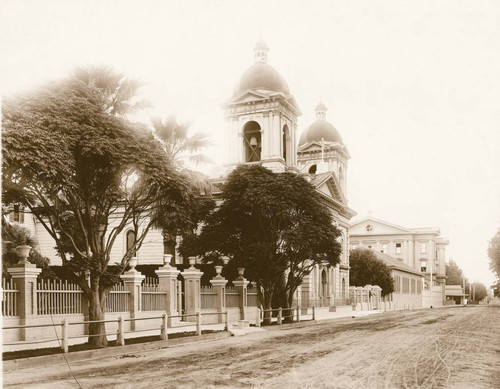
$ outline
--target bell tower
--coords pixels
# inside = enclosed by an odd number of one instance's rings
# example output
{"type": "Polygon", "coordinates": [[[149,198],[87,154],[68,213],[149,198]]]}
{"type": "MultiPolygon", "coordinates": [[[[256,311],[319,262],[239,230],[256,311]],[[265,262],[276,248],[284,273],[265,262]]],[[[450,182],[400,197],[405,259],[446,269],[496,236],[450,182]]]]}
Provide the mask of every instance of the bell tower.
{"type": "Polygon", "coordinates": [[[300,138],[297,151],[298,159],[298,167],[302,173],[307,173],[313,175],[331,172],[335,174],[344,195],[347,195],[347,168],[350,157],[349,151],[344,143],[340,134],[337,130],[326,118],[327,107],[320,101],[315,109],[316,115],[316,119],[302,134],[300,138]]]}
{"type": "Polygon", "coordinates": [[[227,166],[231,169],[241,163],[251,163],[260,164],[274,171],[279,172],[296,168],[297,163],[295,146],[297,142],[297,117],[301,115],[298,105],[291,93],[286,82],[279,72],[267,63],[269,47],[260,39],[253,50],[255,63],[244,72],[231,97],[223,106],[225,119],[226,137],[228,144],[228,162],[227,166]]]}

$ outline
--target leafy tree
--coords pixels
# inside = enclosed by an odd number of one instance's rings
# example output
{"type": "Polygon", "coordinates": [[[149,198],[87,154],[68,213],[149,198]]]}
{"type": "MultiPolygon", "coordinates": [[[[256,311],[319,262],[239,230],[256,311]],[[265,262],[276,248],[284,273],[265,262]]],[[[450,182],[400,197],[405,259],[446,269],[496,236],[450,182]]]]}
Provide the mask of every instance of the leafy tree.
{"type": "Polygon", "coordinates": [[[498,281],[492,285],[491,288],[493,289],[493,293],[494,297],[499,297],[500,295],[500,281],[498,281]]]}
{"type": "MultiPolygon", "coordinates": [[[[94,321],[103,320],[108,292],[126,267],[129,260],[141,246],[149,230],[154,227],[171,229],[193,228],[188,210],[195,206],[197,192],[186,177],[180,174],[150,131],[140,128],[112,114],[120,110],[114,105],[103,105],[102,91],[83,82],[69,79],[28,94],[4,100],[2,122],[3,126],[2,141],[3,164],[2,189],[4,203],[18,202],[26,206],[54,240],[63,263],[83,291],[89,302],[89,320],[94,321]],[[113,271],[109,265],[113,244],[125,228],[132,228],[135,234],[134,244],[123,256],[113,271]]],[[[89,342],[97,346],[106,346],[104,323],[92,323],[89,327],[89,342]]]]}
{"type": "Polygon", "coordinates": [[[486,298],[488,294],[485,285],[481,283],[473,283],[470,288],[471,288],[470,298],[473,302],[477,304],[485,298],[486,298]]]}
{"type": "Polygon", "coordinates": [[[500,228],[492,239],[491,239],[488,250],[488,255],[490,259],[490,268],[496,275],[499,280],[500,278],[500,228]]]}
{"type": "Polygon", "coordinates": [[[381,260],[377,258],[376,254],[372,250],[364,248],[357,248],[350,251],[349,264],[350,262],[350,273],[349,277],[351,286],[379,285],[382,289],[382,295],[384,296],[394,292],[394,285],[389,267],[381,260]]]}
{"type": "Polygon", "coordinates": [[[463,273],[461,269],[453,259],[449,259],[451,260],[446,264],[446,285],[462,285],[463,283],[464,277],[463,273]]]}
{"type": "Polygon", "coordinates": [[[341,232],[332,224],[331,215],[312,186],[301,176],[291,173],[275,173],[261,166],[255,165],[240,165],[229,175],[223,187],[222,202],[219,208],[208,217],[200,235],[185,243],[182,248],[185,253],[202,255],[205,262],[220,262],[222,256],[230,257],[229,268],[245,267],[245,276],[250,280],[256,282],[260,301],[265,310],[272,307],[273,293],[278,293],[282,307],[290,307],[296,290],[305,276],[309,274],[318,263],[334,266],[339,262],[340,244],[336,241],[341,232]]]}

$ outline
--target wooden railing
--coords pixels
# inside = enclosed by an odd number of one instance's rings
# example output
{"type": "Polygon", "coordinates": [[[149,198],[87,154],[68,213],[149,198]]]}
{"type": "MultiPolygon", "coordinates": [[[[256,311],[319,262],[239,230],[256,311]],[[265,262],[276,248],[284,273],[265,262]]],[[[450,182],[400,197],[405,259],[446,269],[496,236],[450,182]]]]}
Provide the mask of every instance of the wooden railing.
{"type": "Polygon", "coordinates": [[[37,289],[37,315],[75,314],[82,313],[82,299],[83,293],[81,289],[78,285],[59,280],[43,280],[38,282],[37,289]]]}
{"type": "Polygon", "coordinates": [[[235,288],[233,287],[227,287],[226,290],[226,307],[239,307],[240,305],[240,299],[239,294],[235,288]]]}
{"type": "Polygon", "coordinates": [[[254,307],[259,307],[260,305],[258,294],[257,292],[247,292],[247,306],[254,307]]]}
{"type": "Polygon", "coordinates": [[[2,316],[7,317],[17,317],[18,315],[17,305],[18,301],[19,290],[17,290],[13,280],[2,279],[2,316]]]}
{"type": "Polygon", "coordinates": [[[202,309],[215,308],[216,306],[217,293],[214,292],[212,287],[210,286],[202,286],[201,289],[201,307],[202,309]]]}
{"type": "Polygon", "coordinates": [[[125,312],[129,311],[129,297],[130,291],[126,290],[123,284],[116,284],[109,293],[107,298],[106,305],[106,312],[125,312]]]}
{"type": "Polygon", "coordinates": [[[158,279],[154,278],[146,278],[142,286],[141,293],[141,304],[140,311],[156,311],[165,310],[166,306],[166,292],[160,290],[158,283],[158,279]]]}

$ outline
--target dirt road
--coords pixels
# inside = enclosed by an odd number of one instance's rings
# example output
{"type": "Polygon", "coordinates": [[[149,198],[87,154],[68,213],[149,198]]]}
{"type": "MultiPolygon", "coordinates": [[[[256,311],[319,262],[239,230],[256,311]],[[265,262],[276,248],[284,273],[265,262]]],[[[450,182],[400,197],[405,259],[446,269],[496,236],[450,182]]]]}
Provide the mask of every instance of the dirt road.
{"type": "Polygon", "coordinates": [[[266,331],[229,339],[97,360],[73,363],[71,373],[66,365],[52,366],[45,369],[27,369],[3,374],[4,387],[15,388],[199,388],[460,388],[500,388],[500,306],[478,306],[389,313],[360,318],[340,319],[300,328],[291,328],[281,331],[266,331]]]}

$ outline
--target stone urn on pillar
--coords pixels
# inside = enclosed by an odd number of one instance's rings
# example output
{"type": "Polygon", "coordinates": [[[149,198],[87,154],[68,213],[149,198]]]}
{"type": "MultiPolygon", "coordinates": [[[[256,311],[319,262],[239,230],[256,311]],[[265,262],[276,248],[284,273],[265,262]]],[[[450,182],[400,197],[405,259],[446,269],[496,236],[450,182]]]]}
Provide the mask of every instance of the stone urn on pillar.
{"type": "Polygon", "coordinates": [[[27,259],[32,248],[31,246],[27,245],[20,245],[15,248],[19,257],[20,258],[18,264],[24,264],[28,263],[27,259]]]}
{"type": "Polygon", "coordinates": [[[247,303],[247,288],[249,281],[244,278],[244,268],[238,268],[238,277],[233,283],[235,287],[238,292],[239,296],[240,319],[245,320],[246,315],[245,310],[247,303]]]}

